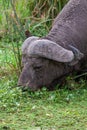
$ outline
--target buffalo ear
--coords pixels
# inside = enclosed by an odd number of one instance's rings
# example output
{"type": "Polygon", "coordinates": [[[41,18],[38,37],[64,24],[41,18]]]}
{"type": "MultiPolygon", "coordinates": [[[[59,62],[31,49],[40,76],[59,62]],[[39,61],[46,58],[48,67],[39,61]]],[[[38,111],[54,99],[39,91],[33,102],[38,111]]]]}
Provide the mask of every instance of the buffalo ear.
{"type": "Polygon", "coordinates": [[[30,45],[28,48],[28,55],[32,57],[42,57],[52,60],[59,62],[61,62],[65,63],[70,62],[74,59],[74,55],[73,52],[62,47],[54,42],[53,42],[49,40],[43,39],[41,40],[37,40],[35,41],[31,44],[30,45]]]}
{"type": "Polygon", "coordinates": [[[81,50],[79,50],[75,47],[71,45],[69,45],[69,47],[72,51],[74,54],[74,60],[68,65],[72,66],[78,63],[78,61],[82,59],[84,56],[84,54],[79,51],[81,50]]]}

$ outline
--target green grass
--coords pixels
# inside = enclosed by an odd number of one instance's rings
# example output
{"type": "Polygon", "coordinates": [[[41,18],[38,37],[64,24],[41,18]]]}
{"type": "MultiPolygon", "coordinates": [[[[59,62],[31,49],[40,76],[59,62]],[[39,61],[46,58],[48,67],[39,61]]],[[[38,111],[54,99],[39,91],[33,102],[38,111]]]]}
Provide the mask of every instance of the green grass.
{"type": "Polygon", "coordinates": [[[71,91],[64,89],[60,89],[53,91],[48,91],[45,89],[43,89],[34,93],[26,92],[21,92],[23,91],[19,88],[15,87],[16,83],[15,81],[16,79],[11,78],[10,80],[4,81],[5,79],[1,82],[0,83],[0,110],[0,129],[23,130],[30,130],[38,128],[42,129],[41,128],[49,130],[54,128],[56,130],[60,129],[61,130],[86,130],[87,126],[87,90],[85,89],[80,89],[71,91]]]}
{"type": "MultiPolygon", "coordinates": [[[[57,89],[53,91],[47,91],[44,87],[43,89],[36,92],[23,91],[18,86],[17,88],[18,73],[14,55],[10,43],[8,48],[4,48],[6,47],[0,49],[0,130],[50,130],[86,130],[87,128],[87,91],[86,87],[87,85],[84,80],[80,83],[69,82],[63,89],[57,89]],[[68,90],[67,87],[70,88],[70,87],[74,87],[76,89],[70,90],[68,90]]],[[[0,45],[3,45],[3,41],[2,43],[0,45]]]]}

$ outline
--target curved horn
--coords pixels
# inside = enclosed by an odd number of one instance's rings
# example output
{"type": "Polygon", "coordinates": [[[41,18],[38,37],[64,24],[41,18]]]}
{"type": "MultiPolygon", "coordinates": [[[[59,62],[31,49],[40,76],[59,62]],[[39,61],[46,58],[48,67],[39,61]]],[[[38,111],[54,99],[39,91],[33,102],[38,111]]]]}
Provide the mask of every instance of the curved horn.
{"type": "Polygon", "coordinates": [[[36,57],[37,56],[46,58],[60,62],[71,62],[74,58],[74,53],[73,52],[66,49],[57,44],[56,43],[49,40],[41,39],[43,40],[37,40],[32,43],[34,44],[30,44],[30,46],[28,48],[28,55],[34,57],[32,56],[36,57]]]}
{"type": "Polygon", "coordinates": [[[40,38],[38,37],[32,36],[28,38],[24,41],[24,42],[22,46],[22,54],[26,54],[27,53],[27,49],[32,42],[40,38]]]}

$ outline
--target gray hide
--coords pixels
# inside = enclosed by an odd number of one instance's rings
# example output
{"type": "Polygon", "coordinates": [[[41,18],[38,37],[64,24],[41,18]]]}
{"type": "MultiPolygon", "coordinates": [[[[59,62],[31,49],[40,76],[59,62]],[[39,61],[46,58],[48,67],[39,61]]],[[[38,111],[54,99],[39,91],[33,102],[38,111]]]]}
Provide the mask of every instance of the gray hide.
{"type": "Polygon", "coordinates": [[[34,36],[27,39],[25,41],[23,44],[22,49],[22,62],[24,67],[21,74],[19,78],[18,85],[25,87],[29,87],[32,91],[37,90],[43,86],[50,87],[55,80],[60,78],[67,74],[68,74],[74,71],[80,70],[85,65],[81,63],[86,63],[87,61],[87,0],[70,0],[60,13],[56,18],[52,27],[52,28],[46,37],[42,38],[34,37],[34,36]]]}

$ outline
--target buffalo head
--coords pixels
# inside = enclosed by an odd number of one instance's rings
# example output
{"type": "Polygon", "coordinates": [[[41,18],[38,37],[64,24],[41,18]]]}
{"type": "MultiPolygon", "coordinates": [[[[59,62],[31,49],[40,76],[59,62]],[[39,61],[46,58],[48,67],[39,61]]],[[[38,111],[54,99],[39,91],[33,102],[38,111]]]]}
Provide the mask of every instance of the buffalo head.
{"type": "Polygon", "coordinates": [[[72,65],[75,65],[83,56],[81,52],[74,48],[75,47],[70,46],[73,51],[66,49],[52,41],[45,39],[41,39],[37,37],[32,36],[32,37],[26,39],[22,46],[22,59],[23,69],[19,78],[18,85],[25,87],[29,87],[32,91],[37,90],[40,88],[44,86],[50,86],[53,81],[64,75],[72,70],[72,65]]]}

